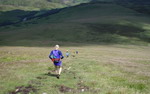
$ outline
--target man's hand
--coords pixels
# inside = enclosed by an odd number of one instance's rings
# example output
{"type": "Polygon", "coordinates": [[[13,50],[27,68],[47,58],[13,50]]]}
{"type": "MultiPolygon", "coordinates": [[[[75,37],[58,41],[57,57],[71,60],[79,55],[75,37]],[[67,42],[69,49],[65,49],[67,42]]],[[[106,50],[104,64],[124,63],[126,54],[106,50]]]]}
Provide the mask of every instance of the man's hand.
{"type": "Polygon", "coordinates": [[[65,58],[63,57],[62,55],[61,59],[65,58]]]}

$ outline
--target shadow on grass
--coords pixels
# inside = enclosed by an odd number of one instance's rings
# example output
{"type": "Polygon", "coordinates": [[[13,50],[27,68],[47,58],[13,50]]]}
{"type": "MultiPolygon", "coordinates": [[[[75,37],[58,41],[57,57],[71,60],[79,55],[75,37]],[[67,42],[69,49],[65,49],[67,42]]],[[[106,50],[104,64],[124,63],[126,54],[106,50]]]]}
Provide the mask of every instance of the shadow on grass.
{"type": "Polygon", "coordinates": [[[52,73],[48,72],[50,73],[45,73],[44,75],[53,77],[57,77],[57,74],[52,73]]]}

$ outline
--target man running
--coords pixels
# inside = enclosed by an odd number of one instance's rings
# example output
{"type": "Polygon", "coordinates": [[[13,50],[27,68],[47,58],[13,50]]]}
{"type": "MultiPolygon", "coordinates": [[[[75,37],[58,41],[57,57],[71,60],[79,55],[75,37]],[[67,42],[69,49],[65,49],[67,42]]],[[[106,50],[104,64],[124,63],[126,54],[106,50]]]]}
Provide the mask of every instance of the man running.
{"type": "Polygon", "coordinates": [[[57,49],[59,49],[59,45],[56,45],[55,48],[55,50],[52,50],[49,55],[49,57],[52,61],[55,67],[55,71],[57,75],[58,80],[59,79],[62,69],[62,63],[61,59],[65,58],[64,57],[61,51],[59,50],[57,49]]]}

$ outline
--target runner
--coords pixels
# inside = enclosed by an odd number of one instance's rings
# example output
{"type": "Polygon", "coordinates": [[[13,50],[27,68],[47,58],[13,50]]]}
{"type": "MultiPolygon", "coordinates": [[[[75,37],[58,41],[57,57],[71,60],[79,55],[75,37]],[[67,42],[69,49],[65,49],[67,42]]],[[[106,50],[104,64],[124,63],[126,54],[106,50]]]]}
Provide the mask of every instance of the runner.
{"type": "Polygon", "coordinates": [[[55,71],[57,75],[58,80],[60,77],[60,75],[62,71],[62,63],[61,59],[65,58],[64,57],[61,51],[59,50],[57,49],[59,49],[59,45],[56,45],[55,48],[55,50],[52,50],[49,55],[49,57],[52,61],[55,67],[55,71]]]}
{"type": "Polygon", "coordinates": [[[69,51],[67,49],[66,53],[66,57],[69,57],[69,51]]]}

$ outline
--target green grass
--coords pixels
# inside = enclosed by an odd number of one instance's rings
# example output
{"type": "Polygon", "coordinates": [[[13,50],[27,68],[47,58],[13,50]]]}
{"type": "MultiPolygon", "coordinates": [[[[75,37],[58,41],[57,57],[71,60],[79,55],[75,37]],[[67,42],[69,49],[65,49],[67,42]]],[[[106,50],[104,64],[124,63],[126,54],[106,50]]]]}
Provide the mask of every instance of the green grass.
{"type": "Polygon", "coordinates": [[[39,94],[43,93],[54,94],[63,94],[63,92],[66,94],[76,94],[80,93],[87,94],[131,94],[135,93],[142,94],[146,94],[150,93],[149,91],[150,87],[149,74],[150,69],[149,68],[149,63],[145,63],[141,62],[141,60],[145,61],[150,62],[149,57],[149,53],[150,51],[148,46],[144,46],[122,45],[88,45],[86,46],[73,46],[67,47],[69,46],[60,47],[64,55],[66,50],[70,51],[71,55],[75,55],[75,57],[70,56],[69,58],[64,58],[63,63],[63,70],[60,80],[54,77],[47,74],[50,70],[51,72],[54,68],[52,62],[48,58],[49,51],[53,49],[52,47],[11,47],[7,46],[3,47],[0,47],[0,54],[1,52],[0,59],[0,85],[1,89],[0,94],[11,92],[17,90],[14,88],[21,86],[27,87],[30,85],[34,87],[38,91],[34,92],[30,90],[31,94],[39,94]],[[65,88],[69,87],[71,91],[61,91],[61,86],[65,88]],[[8,60],[2,58],[8,58],[14,56],[20,56],[13,59],[8,60]],[[77,49],[80,53],[77,55],[73,54],[77,49]],[[84,88],[85,91],[81,92],[80,88],[84,88]]]}
{"type": "Polygon", "coordinates": [[[109,43],[116,44],[114,43],[121,44],[129,44],[144,45],[148,45],[149,43],[150,36],[149,35],[148,24],[145,28],[145,25],[141,25],[142,27],[123,25],[103,24],[89,24],[69,23],[56,23],[50,24],[46,23],[48,24],[39,24],[20,27],[19,28],[13,27],[8,28],[1,32],[0,33],[0,45],[4,46],[6,45],[10,46],[11,45],[34,46],[49,46],[51,42],[52,43],[60,41],[58,42],[63,42],[82,43],[93,43],[97,44],[104,43],[109,43]]]}

